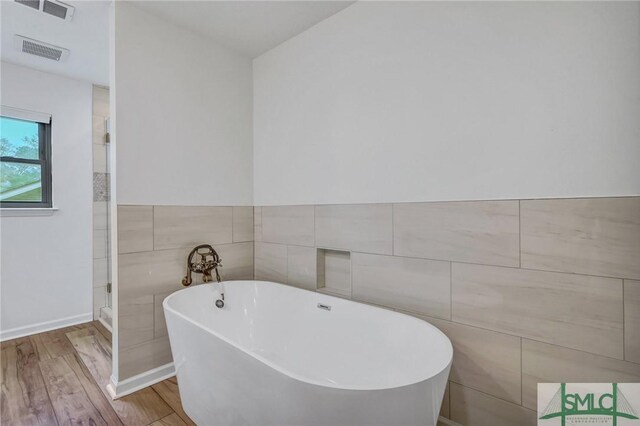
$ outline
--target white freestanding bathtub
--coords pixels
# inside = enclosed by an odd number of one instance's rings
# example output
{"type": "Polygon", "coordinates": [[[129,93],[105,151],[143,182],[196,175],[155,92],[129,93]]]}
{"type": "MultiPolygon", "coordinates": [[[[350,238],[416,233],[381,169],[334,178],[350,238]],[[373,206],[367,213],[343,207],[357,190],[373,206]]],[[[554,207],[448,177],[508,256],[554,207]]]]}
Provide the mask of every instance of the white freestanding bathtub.
{"type": "Polygon", "coordinates": [[[359,425],[436,425],[453,355],[452,347],[447,337],[427,322],[400,313],[271,282],[255,281],[233,281],[199,285],[173,293],[163,303],[183,407],[188,415],[199,425],[278,425],[354,426],[359,425]],[[220,286],[224,286],[225,306],[220,310],[214,304],[219,297],[220,286]]]}

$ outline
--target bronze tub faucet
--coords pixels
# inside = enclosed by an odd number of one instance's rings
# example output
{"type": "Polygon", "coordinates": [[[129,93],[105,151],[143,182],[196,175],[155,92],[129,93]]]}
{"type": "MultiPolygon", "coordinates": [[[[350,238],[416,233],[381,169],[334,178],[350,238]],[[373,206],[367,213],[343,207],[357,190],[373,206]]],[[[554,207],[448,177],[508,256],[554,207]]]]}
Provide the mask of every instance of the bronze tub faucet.
{"type": "Polygon", "coordinates": [[[184,286],[188,286],[192,284],[192,273],[202,273],[204,283],[212,280],[211,270],[215,270],[217,283],[221,282],[221,278],[217,267],[222,267],[221,260],[216,252],[211,245],[203,244],[194,248],[190,253],[187,259],[187,275],[182,279],[182,283],[184,286]],[[194,259],[197,255],[199,259],[194,259]]]}

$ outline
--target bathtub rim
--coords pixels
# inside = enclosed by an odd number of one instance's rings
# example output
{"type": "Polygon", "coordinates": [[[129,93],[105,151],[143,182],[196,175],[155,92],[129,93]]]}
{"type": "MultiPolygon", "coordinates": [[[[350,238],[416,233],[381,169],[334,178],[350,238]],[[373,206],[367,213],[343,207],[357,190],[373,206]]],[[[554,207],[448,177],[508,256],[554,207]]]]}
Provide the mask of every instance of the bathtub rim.
{"type": "MultiPolygon", "coordinates": [[[[331,295],[276,282],[260,280],[236,280],[242,282],[259,282],[281,286],[295,290],[317,294],[332,299],[364,305],[375,310],[381,310],[404,316],[412,320],[426,324],[441,337],[449,355],[447,364],[429,376],[395,386],[380,387],[362,386],[349,386],[332,383],[321,382],[301,376],[288,370],[257,354],[250,352],[211,329],[169,306],[170,301],[176,294],[202,286],[214,286],[216,283],[203,283],[176,291],[167,296],[162,302],[163,310],[168,311],[224,342],[280,373],[300,382],[321,387],[350,391],[381,391],[402,388],[415,385],[433,379],[451,368],[453,360],[453,347],[449,338],[438,328],[424,319],[405,313],[370,304],[331,295]]],[[[232,283],[236,281],[222,281],[226,283],[232,283]]]]}

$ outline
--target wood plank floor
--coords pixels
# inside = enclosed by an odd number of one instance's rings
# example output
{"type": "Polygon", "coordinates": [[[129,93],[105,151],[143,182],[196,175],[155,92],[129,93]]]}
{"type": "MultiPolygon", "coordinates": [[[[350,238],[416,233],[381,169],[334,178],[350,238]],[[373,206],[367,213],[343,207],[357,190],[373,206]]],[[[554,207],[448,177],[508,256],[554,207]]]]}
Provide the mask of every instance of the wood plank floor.
{"type": "Polygon", "coordinates": [[[176,380],[172,378],[114,401],[107,395],[106,388],[111,372],[111,333],[98,321],[87,323],[0,343],[1,382],[0,399],[1,425],[5,426],[12,425],[32,425],[53,426],[57,425],[176,426],[194,425],[182,408],[176,380]]]}

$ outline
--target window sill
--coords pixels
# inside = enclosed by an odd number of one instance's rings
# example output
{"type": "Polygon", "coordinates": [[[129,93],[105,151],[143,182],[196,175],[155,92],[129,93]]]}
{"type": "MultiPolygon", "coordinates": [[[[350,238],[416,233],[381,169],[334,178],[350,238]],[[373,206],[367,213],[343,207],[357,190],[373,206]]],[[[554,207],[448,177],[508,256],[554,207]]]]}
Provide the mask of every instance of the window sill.
{"type": "Polygon", "coordinates": [[[50,216],[54,214],[59,208],[51,207],[53,208],[0,208],[0,217],[22,217],[45,216],[50,216]]]}

